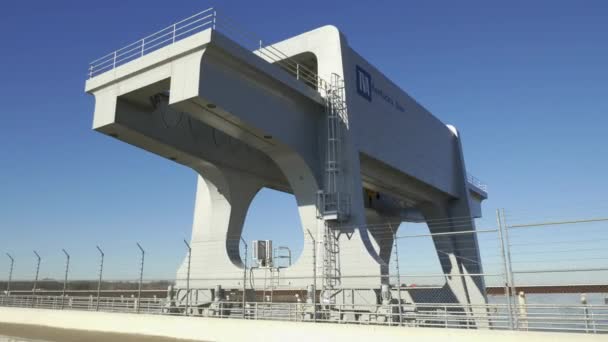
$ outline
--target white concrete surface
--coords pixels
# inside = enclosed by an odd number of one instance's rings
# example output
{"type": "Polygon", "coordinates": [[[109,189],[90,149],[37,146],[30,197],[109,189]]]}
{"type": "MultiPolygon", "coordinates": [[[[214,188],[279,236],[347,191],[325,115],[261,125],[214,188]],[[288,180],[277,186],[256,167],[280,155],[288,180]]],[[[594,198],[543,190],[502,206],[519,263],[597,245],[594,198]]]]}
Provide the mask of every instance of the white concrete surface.
{"type": "MultiPolygon", "coordinates": [[[[427,221],[432,233],[475,230],[474,221],[461,219],[480,215],[480,197],[474,197],[468,184],[460,136],[454,127],[445,125],[351,48],[346,38],[334,26],[324,26],[273,45],[293,61],[312,65],[312,71],[327,81],[335,74],[344,80],[344,97],[337,106],[326,107],[322,96],[343,92],[338,85],[331,91],[313,89],[278,67],[252,53],[215,29],[207,29],[87,80],[86,91],[95,96],[94,129],[193,169],[199,176],[192,239],[191,268],[188,274],[186,259],[178,272],[177,288],[184,289],[186,274],[190,275],[190,289],[206,291],[220,285],[225,289],[242,289],[243,267],[239,247],[244,221],[252,199],[262,187],[293,193],[298,205],[305,246],[301,256],[289,268],[281,269],[277,287],[302,290],[313,283],[313,273],[322,276],[324,267],[323,242],[326,223],[344,233],[339,238],[339,286],[346,289],[366,289],[364,304],[377,303],[375,292],[386,279],[392,247],[392,226],[380,225],[368,229],[367,224],[403,221],[427,221]],[[320,189],[327,195],[346,194],[349,217],[340,227],[317,216],[317,194],[320,189]],[[327,108],[345,108],[337,128],[328,130],[327,108]],[[340,153],[329,153],[338,140],[340,153]],[[328,131],[337,131],[336,137],[330,139],[328,131]],[[314,248],[308,230],[318,243],[314,248]],[[327,156],[336,154],[335,160],[330,162],[327,156]]],[[[433,240],[443,251],[437,255],[445,274],[482,274],[476,235],[464,234],[452,237],[442,236],[433,240]],[[456,265],[448,259],[447,254],[459,255],[456,265]]],[[[474,282],[461,282],[463,286],[450,287],[461,303],[484,304],[483,295],[477,299],[470,293],[484,293],[482,280],[477,276],[474,282]]],[[[250,279],[258,279],[257,288],[266,287],[266,270],[253,270],[250,279]]]]}
{"type": "Polygon", "coordinates": [[[206,318],[182,317],[72,311],[61,311],[15,308],[0,308],[0,323],[33,325],[81,331],[110,332],[126,334],[136,334],[206,341],[292,341],[347,341],[351,342],[362,341],[403,341],[408,340],[427,341],[489,341],[493,342],[512,341],[559,342],[564,341],[606,341],[606,336],[582,334],[477,330],[391,327],[339,324],[306,323],[206,318]]]}

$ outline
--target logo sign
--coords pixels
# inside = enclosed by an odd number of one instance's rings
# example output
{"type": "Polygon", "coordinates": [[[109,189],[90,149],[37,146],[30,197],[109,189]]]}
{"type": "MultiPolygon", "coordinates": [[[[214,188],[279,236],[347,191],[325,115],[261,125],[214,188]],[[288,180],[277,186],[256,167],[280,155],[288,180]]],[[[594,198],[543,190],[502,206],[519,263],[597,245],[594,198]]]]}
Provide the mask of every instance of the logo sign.
{"type": "Polygon", "coordinates": [[[397,110],[401,112],[405,112],[405,108],[388,92],[385,89],[377,87],[372,83],[371,75],[366,71],[358,65],[356,65],[356,81],[357,93],[368,101],[372,103],[372,93],[374,93],[376,97],[381,99],[387,104],[397,110]]]}
{"type": "Polygon", "coordinates": [[[371,78],[370,74],[357,65],[356,68],[356,75],[357,91],[359,95],[371,102],[372,100],[372,87],[371,78]]]}

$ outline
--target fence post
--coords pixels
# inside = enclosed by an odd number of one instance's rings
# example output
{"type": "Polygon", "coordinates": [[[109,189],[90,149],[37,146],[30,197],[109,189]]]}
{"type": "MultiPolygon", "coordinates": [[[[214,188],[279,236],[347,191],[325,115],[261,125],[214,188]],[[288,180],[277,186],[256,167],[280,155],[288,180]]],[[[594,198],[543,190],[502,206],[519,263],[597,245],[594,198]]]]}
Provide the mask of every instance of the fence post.
{"type": "Polygon", "coordinates": [[[139,243],[136,243],[141,253],[140,278],[139,276],[138,295],[136,308],[136,312],[139,313],[140,307],[141,293],[142,289],[143,277],[144,266],[145,256],[145,252],[144,250],[139,243]]]}
{"type": "Polygon", "coordinates": [[[508,314],[509,329],[513,330],[513,314],[511,302],[509,279],[509,275],[508,271],[507,260],[505,250],[505,244],[503,234],[503,229],[500,210],[496,208],[496,215],[498,227],[499,237],[500,242],[501,254],[503,265],[504,278],[505,282],[504,290],[505,298],[507,306],[508,314]]]}
{"type": "Polygon", "coordinates": [[[173,28],[172,43],[175,43],[176,39],[176,23],[175,25],[174,23],[173,28]]]}
{"type": "Polygon", "coordinates": [[[65,274],[64,278],[62,294],[61,309],[65,308],[64,307],[65,294],[66,292],[68,278],[69,266],[70,260],[70,256],[65,249],[62,249],[62,250],[66,257],[66,263],[65,274]]]}
{"type": "Polygon", "coordinates": [[[187,267],[186,288],[186,306],[185,313],[187,317],[189,315],[190,297],[190,277],[191,257],[191,247],[185,239],[183,240],[188,250],[188,262],[187,267]]]}
{"type": "Polygon", "coordinates": [[[585,333],[589,333],[590,328],[589,321],[590,323],[589,314],[588,303],[587,298],[585,293],[581,294],[580,301],[583,306],[584,323],[585,327],[585,333]]]}
{"type": "Polygon", "coordinates": [[[213,23],[212,27],[214,31],[216,28],[216,21],[217,13],[215,9],[213,12],[213,23]]]}
{"type": "Polygon", "coordinates": [[[111,69],[115,69],[116,68],[117,56],[117,51],[114,51],[113,58],[113,68],[111,69]]]}
{"type": "Polygon", "coordinates": [[[317,316],[317,306],[316,302],[317,302],[316,298],[317,286],[317,274],[316,247],[316,240],[313,236],[309,229],[307,229],[307,231],[312,241],[313,251],[313,306],[313,321],[316,322],[317,316]]]}
{"type": "Polygon", "coordinates": [[[97,296],[96,311],[99,311],[100,299],[101,288],[102,282],[103,269],[104,263],[104,259],[105,255],[101,248],[99,246],[95,246],[99,252],[101,257],[100,262],[99,276],[98,281],[97,292],[97,296]]]}
{"type": "Polygon", "coordinates": [[[11,261],[10,265],[9,274],[7,285],[6,296],[9,296],[10,292],[11,283],[12,279],[12,275],[14,266],[14,258],[8,253],[6,253],[6,254],[11,261]]]}
{"type": "Polygon", "coordinates": [[[245,240],[244,241],[243,237],[240,238],[244,245],[244,265],[243,276],[242,297],[242,308],[243,312],[242,313],[243,319],[245,318],[246,296],[246,282],[247,268],[248,250],[248,246],[245,240]]]}
{"type": "Polygon", "coordinates": [[[527,331],[528,329],[528,316],[527,303],[524,291],[520,291],[518,295],[518,304],[519,308],[518,313],[519,319],[521,319],[521,323],[520,325],[523,329],[527,331]]]}
{"type": "Polygon", "coordinates": [[[36,267],[35,278],[32,293],[34,297],[36,293],[36,289],[38,281],[39,272],[41,260],[41,258],[38,253],[34,250],[34,253],[37,258],[37,263],[36,267]]]}
{"type": "MultiPolygon", "coordinates": [[[[397,278],[397,290],[399,299],[398,300],[399,320],[399,324],[401,327],[402,317],[402,309],[401,286],[400,272],[399,259],[398,246],[396,232],[393,228],[389,222],[389,227],[393,235],[393,241],[395,253],[395,257],[397,278]]],[[[390,269],[389,271],[389,286],[390,284],[390,269]]],[[[392,315],[392,309],[391,311],[391,317],[392,315]]]]}
{"type": "MultiPolygon", "coordinates": [[[[512,268],[511,250],[511,246],[509,236],[509,227],[506,220],[505,210],[506,209],[502,208],[502,221],[504,228],[504,235],[506,250],[507,262],[509,278],[511,288],[511,292],[512,296],[515,296],[516,292],[515,280],[512,268]]],[[[514,328],[519,330],[519,322],[518,315],[514,313],[514,328]]]]}

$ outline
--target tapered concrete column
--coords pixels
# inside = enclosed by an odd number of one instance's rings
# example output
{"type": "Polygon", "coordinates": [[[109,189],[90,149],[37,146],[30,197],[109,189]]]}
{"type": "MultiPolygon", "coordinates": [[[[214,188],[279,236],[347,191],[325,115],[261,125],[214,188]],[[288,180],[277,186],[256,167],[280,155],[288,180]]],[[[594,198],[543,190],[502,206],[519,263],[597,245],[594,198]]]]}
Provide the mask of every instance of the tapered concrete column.
{"type": "Polygon", "coordinates": [[[380,265],[380,269],[382,277],[380,281],[384,284],[389,284],[391,280],[387,277],[390,275],[389,269],[394,243],[394,235],[399,227],[399,224],[396,224],[396,218],[392,216],[387,216],[368,214],[367,217],[368,226],[367,230],[373,237],[373,243],[378,252],[378,255],[382,261],[380,265]]]}
{"type": "MultiPolygon", "coordinates": [[[[432,237],[442,269],[447,276],[447,284],[458,302],[463,304],[482,305],[487,302],[483,291],[483,279],[479,274],[483,272],[478,250],[477,235],[472,233],[460,234],[448,234],[463,231],[475,231],[474,219],[466,215],[449,215],[450,205],[436,205],[427,203],[419,206],[420,211],[426,219],[430,232],[434,234],[449,233],[445,235],[436,235],[432,237]]],[[[485,308],[474,307],[467,311],[476,318],[476,324],[481,328],[487,327],[487,313],[485,308]]]]}
{"type": "MultiPolygon", "coordinates": [[[[243,265],[239,251],[239,244],[244,221],[250,204],[257,192],[261,189],[262,185],[259,180],[251,176],[235,170],[223,168],[206,166],[200,168],[201,174],[198,178],[192,236],[191,241],[192,251],[190,276],[192,288],[211,288],[220,282],[224,286],[242,286],[243,265]],[[210,274],[213,279],[209,279],[210,274]]],[[[180,285],[186,277],[187,265],[185,262],[178,271],[178,287],[184,287],[180,285]]]]}

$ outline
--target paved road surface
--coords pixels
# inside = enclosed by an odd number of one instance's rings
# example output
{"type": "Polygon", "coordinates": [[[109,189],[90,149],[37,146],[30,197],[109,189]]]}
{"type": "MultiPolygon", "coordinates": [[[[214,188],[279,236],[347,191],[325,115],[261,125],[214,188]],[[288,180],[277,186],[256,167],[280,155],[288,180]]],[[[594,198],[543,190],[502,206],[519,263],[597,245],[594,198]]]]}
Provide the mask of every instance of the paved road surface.
{"type": "Polygon", "coordinates": [[[8,324],[0,323],[0,342],[80,342],[84,341],[91,342],[108,342],[106,341],[120,342],[195,342],[191,340],[172,339],[160,337],[155,337],[139,335],[131,335],[112,333],[87,332],[61,329],[33,326],[8,324]]]}

